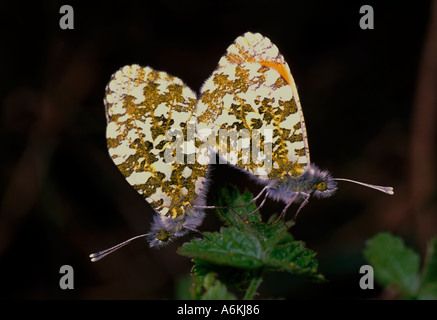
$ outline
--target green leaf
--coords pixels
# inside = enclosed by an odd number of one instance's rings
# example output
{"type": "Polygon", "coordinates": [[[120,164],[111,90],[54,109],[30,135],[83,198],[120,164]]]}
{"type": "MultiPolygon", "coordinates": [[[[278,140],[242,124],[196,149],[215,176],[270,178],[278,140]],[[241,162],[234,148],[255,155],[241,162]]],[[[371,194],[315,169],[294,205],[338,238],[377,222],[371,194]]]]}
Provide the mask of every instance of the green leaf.
{"type": "Polygon", "coordinates": [[[216,232],[212,233],[208,232],[204,234],[204,239],[196,239],[184,244],[178,251],[179,254],[189,257],[201,259],[211,263],[236,267],[241,268],[256,268],[262,265],[263,254],[261,245],[256,237],[249,233],[243,232],[235,227],[222,228],[219,233],[216,232]]]}
{"type": "Polygon", "coordinates": [[[217,209],[218,216],[229,226],[220,228],[219,232],[205,232],[202,239],[196,239],[184,244],[178,251],[179,254],[192,258],[194,263],[193,274],[195,281],[194,292],[196,297],[200,296],[205,277],[210,274],[214,274],[216,279],[223,285],[235,285],[237,289],[246,289],[245,299],[251,299],[255,296],[265,271],[280,271],[304,275],[316,280],[324,280],[323,276],[317,273],[318,263],[315,257],[316,253],[306,248],[303,242],[295,241],[288,231],[294,223],[290,221],[285,223],[281,220],[276,222],[273,215],[266,224],[262,221],[259,211],[255,211],[256,203],[247,204],[254,198],[249,192],[239,193],[236,188],[220,189],[218,199],[214,204],[225,208],[217,209]]]}
{"type": "Polygon", "coordinates": [[[291,241],[293,240],[292,236],[288,232],[289,227],[293,225],[293,222],[287,223],[282,222],[284,221],[277,221],[279,222],[267,224],[262,222],[249,224],[248,227],[250,228],[249,232],[252,232],[257,239],[259,240],[263,247],[266,252],[270,252],[275,246],[281,243],[291,241]]]}
{"type": "Polygon", "coordinates": [[[310,250],[306,249],[303,243],[299,241],[295,241],[285,244],[281,245],[275,248],[272,252],[269,257],[269,264],[272,266],[280,266],[289,270],[298,268],[303,269],[307,269],[316,270],[318,266],[317,260],[315,258],[316,253],[310,250]]]}
{"type": "Polygon", "coordinates": [[[217,209],[217,213],[221,219],[225,221],[226,224],[245,229],[245,224],[252,222],[261,222],[262,220],[259,211],[255,211],[256,207],[255,202],[249,203],[253,198],[253,195],[246,190],[243,194],[240,194],[237,188],[233,187],[229,188],[223,188],[218,191],[217,199],[215,201],[215,205],[221,207],[228,207],[225,209],[217,209]]]}
{"type": "Polygon", "coordinates": [[[192,259],[195,264],[192,270],[193,276],[200,281],[208,274],[212,272],[217,275],[217,279],[223,283],[227,285],[233,285],[237,284],[237,287],[241,287],[250,281],[253,276],[253,269],[248,269],[236,268],[207,262],[203,260],[199,259],[192,259]]]}
{"type": "Polygon", "coordinates": [[[266,266],[269,270],[276,271],[285,271],[294,274],[306,275],[316,281],[324,281],[325,279],[323,275],[318,273],[318,263],[315,252],[306,248],[303,242],[299,241],[292,241],[289,237],[288,241],[276,246],[271,252],[266,262],[266,266]]]}
{"type": "Polygon", "coordinates": [[[228,224],[235,227],[244,232],[250,233],[257,238],[265,250],[271,250],[274,246],[276,244],[284,239],[284,237],[291,237],[291,235],[287,232],[290,227],[294,225],[294,222],[290,221],[284,223],[283,220],[275,222],[275,219],[270,219],[268,223],[264,223],[261,218],[259,211],[255,211],[256,207],[255,203],[250,203],[249,205],[241,206],[248,203],[253,199],[253,195],[246,190],[243,194],[240,194],[236,188],[224,188],[220,190],[220,198],[216,201],[216,205],[223,206],[227,206],[230,208],[218,210],[218,214],[228,224]]]}
{"type": "Polygon", "coordinates": [[[368,263],[373,267],[376,281],[383,286],[395,286],[405,298],[411,298],[416,295],[418,288],[418,275],[420,264],[420,256],[414,251],[405,246],[401,238],[392,235],[388,233],[379,233],[367,241],[364,252],[364,256],[368,263]]]}
{"type": "Polygon", "coordinates": [[[427,250],[427,254],[424,267],[420,286],[418,296],[419,299],[437,299],[437,238],[434,238],[429,242],[427,250]]]}
{"type": "MultiPolygon", "coordinates": [[[[223,215],[228,223],[233,225],[229,227],[222,227],[219,232],[212,233],[208,232],[204,234],[204,239],[196,239],[184,244],[178,251],[179,254],[192,258],[198,263],[202,261],[207,263],[202,264],[208,266],[207,271],[217,271],[216,267],[212,268],[208,264],[244,269],[266,268],[270,270],[287,272],[312,276],[319,280],[323,277],[317,273],[318,262],[315,258],[316,253],[306,248],[303,242],[295,241],[287,229],[294,223],[284,223],[283,221],[264,223],[258,219],[251,222],[246,220],[231,210],[224,209],[228,211],[223,215]]],[[[243,199],[234,191],[228,192],[225,188],[224,197],[233,198],[232,203],[246,203],[249,199],[243,199]]],[[[226,277],[220,279],[226,282],[226,277]]]]}
{"type": "Polygon", "coordinates": [[[190,292],[192,290],[193,280],[191,276],[189,275],[185,275],[185,276],[177,280],[177,281],[175,285],[175,299],[178,300],[188,300],[192,298],[190,292]]]}
{"type": "Polygon", "coordinates": [[[202,282],[197,291],[198,296],[195,296],[196,299],[205,300],[235,300],[236,296],[231,292],[228,291],[227,287],[218,280],[215,273],[211,272],[206,275],[202,278],[202,282]]]}

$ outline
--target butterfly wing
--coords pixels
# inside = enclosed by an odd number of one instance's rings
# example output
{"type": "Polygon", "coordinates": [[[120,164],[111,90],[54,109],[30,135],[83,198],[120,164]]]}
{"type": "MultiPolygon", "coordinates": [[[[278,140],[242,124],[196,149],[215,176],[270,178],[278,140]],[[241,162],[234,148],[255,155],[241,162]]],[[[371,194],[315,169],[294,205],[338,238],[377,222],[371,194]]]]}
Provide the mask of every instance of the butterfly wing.
{"type": "Polygon", "coordinates": [[[247,33],[236,39],[219,62],[218,67],[207,81],[203,85],[197,107],[197,131],[202,139],[230,163],[262,180],[272,180],[280,178],[286,173],[294,178],[300,176],[310,163],[306,129],[296,86],[287,63],[275,45],[267,38],[259,34],[247,33]],[[245,133],[239,136],[240,140],[234,149],[231,144],[224,147],[224,140],[219,138],[221,132],[232,132],[245,133]],[[246,151],[249,143],[252,151],[249,159],[246,151]]]}
{"type": "Polygon", "coordinates": [[[107,145],[110,156],[126,179],[150,204],[156,212],[149,239],[152,246],[160,245],[174,237],[183,235],[186,231],[186,227],[195,228],[201,223],[204,213],[192,208],[195,205],[202,205],[207,174],[207,166],[196,163],[194,158],[199,142],[196,144],[194,137],[195,131],[194,119],[197,100],[196,96],[180,79],[147,67],[143,68],[137,65],[130,65],[122,68],[113,74],[107,86],[105,100],[107,123],[107,145]]]}

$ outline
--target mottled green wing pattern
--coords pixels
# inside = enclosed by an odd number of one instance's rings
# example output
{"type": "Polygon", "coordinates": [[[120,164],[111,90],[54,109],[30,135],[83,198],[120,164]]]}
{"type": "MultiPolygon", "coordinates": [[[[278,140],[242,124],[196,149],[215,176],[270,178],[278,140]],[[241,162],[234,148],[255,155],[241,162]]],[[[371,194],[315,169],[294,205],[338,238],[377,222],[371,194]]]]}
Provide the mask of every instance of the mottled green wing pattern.
{"type": "Polygon", "coordinates": [[[200,142],[195,143],[194,139],[190,139],[190,124],[194,128],[194,114],[197,100],[195,94],[179,79],[163,72],[159,72],[147,67],[143,68],[137,65],[130,65],[122,68],[114,73],[106,89],[105,101],[107,121],[107,143],[110,156],[126,179],[151,205],[158,214],[173,218],[182,217],[186,212],[187,207],[194,205],[202,191],[206,179],[207,166],[196,163],[193,159],[200,142]]]}
{"type": "Polygon", "coordinates": [[[240,37],[229,47],[225,56],[219,61],[219,65],[210,78],[206,81],[201,90],[201,94],[197,107],[197,130],[201,138],[206,141],[224,158],[237,167],[254,175],[263,180],[272,180],[279,179],[287,174],[294,178],[300,176],[309,164],[309,152],[305,125],[297,91],[292,75],[287,64],[275,45],[271,43],[269,39],[259,34],[247,33],[240,37]],[[233,130],[238,134],[242,132],[238,153],[230,144],[224,147],[223,140],[219,139],[220,132],[224,129],[229,132],[233,130]],[[250,160],[243,149],[250,144],[251,149],[250,160]]]}

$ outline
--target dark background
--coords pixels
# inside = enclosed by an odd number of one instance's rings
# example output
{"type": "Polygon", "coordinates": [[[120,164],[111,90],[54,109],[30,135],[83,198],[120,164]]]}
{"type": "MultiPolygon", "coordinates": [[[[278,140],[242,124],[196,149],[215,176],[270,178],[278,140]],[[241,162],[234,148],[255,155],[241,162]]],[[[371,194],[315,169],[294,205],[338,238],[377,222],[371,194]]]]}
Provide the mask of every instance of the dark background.
{"type": "MultiPolygon", "coordinates": [[[[90,263],[88,254],[106,248],[135,235],[148,232],[153,210],[122,177],[108,155],[105,142],[104,88],[112,73],[124,65],[136,63],[174,74],[196,91],[209,76],[230,44],[246,31],[259,32],[276,44],[288,62],[297,83],[306,121],[312,161],[335,176],[395,187],[395,196],[390,196],[355,185],[341,183],[335,197],[321,200],[312,199],[301,213],[292,234],[318,253],[320,271],[329,279],[329,283],[317,284],[286,274],[268,274],[260,289],[260,297],[361,299],[385,297],[380,288],[364,291],[359,288],[359,267],[365,263],[361,254],[367,239],[379,231],[390,231],[403,237],[407,244],[423,254],[428,240],[437,230],[435,171],[436,65],[435,35],[431,31],[432,3],[428,1],[403,2],[385,1],[185,1],[168,0],[160,2],[102,1],[86,5],[82,2],[37,1],[0,4],[0,138],[0,278],[1,298],[50,299],[175,299],[178,283],[189,274],[192,262],[176,253],[181,241],[160,250],[149,249],[145,241],[137,241],[97,263],[90,263]],[[365,4],[372,5],[375,13],[375,30],[361,30],[359,8],[365,4]],[[66,263],[74,268],[75,290],[59,289],[60,267],[66,263]],[[59,9],[65,3],[74,8],[74,30],[61,30],[59,9]]],[[[223,165],[215,167],[208,201],[216,190],[228,182],[256,193],[262,189],[235,170],[223,165]]],[[[213,211],[209,214],[201,230],[217,230],[220,226],[213,211]]],[[[269,201],[263,211],[264,216],[281,209],[284,205],[269,201]]],[[[289,210],[290,217],[298,207],[289,210]]]]}

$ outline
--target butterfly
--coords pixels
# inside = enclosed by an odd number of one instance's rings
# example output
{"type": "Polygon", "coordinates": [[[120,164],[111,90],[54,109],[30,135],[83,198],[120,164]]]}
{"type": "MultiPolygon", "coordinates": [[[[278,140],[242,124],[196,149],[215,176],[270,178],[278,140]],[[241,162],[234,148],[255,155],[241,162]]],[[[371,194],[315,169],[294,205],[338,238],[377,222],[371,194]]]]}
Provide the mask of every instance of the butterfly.
{"type": "Polygon", "coordinates": [[[152,207],[155,213],[150,231],[146,234],[135,237],[106,250],[90,255],[92,261],[96,261],[139,237],[146,237],[151,247],[159,247],[192,231],[197,231],[205,215],[205,209],[214,208],[204,205],[209,179],[209,164],[215,163],[215,155],[219,155],[220,163],[227,163],[250,175],[254,180],[264,186],[254,200],[264,197],[257,210],[263,206],[267,198],[284,202],[285,206],[279,217],[283,217],[291,204],[301,202],[296,214],[308,203],[311,197],[329,197],[337,190],[337,181],[348,181],[372,188],[388,194],[394,194],[393,188],[368,184],[348,179],[335,178],[327,171],[321,170],[311,162],[305,123],[296,85],[287,63],[276,46],[267,38],[258,33],[248,32],[236,39],[219,62],[217,68],[202,86],[199,97],[179,79],[166,73],[135,65],[125,66],[113,74],[106,88],[104,103],[106,107],[108,151],[112,159],[126,179],[152,207]]]}

